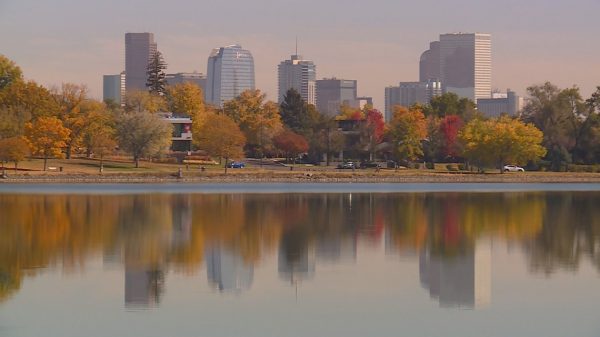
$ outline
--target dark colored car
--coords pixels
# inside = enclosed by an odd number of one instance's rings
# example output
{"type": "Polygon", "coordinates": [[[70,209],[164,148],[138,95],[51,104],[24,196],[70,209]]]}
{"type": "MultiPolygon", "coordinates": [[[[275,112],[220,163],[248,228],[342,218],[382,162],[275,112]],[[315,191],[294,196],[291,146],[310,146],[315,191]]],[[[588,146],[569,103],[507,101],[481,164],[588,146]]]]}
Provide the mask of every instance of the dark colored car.
{"type": "Polygon", "coordinates": [[[242,162],[232,162],[228,164],[228,168],[245,168],[245,164],[242,162]]]}
{"type": "Polygon", "coordinates": [[[345,162],[340,164],[336,167],[339,169],[355,169],[356,167],[355,163],[351,162],[345,162]]]}
{"type": "Polygon", "coordinates": [[[360,167],[361,169],[374,168],[381,168],[381,165],[378,163],[370,161],[366,161],[368,162],[361,162],[360,167]]]}

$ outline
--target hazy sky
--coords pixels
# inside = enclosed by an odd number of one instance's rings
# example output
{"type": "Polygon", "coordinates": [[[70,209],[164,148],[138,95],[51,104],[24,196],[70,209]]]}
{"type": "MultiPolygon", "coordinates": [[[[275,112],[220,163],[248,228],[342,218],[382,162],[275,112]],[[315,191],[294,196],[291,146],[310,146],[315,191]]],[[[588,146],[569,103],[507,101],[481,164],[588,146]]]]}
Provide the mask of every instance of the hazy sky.
{"type": "Polygon", "coordinates": [[[277,64],[294,52],[295,36],[299,38],[299,53],[316,63],[318,78],[333,76],[358,80],[359,95],[374,96],[376,107],[383,108],[384,87],[402,81],[418,80],[418,57],[441,32],[484,32],[492,34],[493,62],[493,87],[503,90],[510,88],[522,94],[528,85],[550,81],[562,87],[578,85],[587,97],[600,82],[600,0],[514,0],[492,1],[477,0],[432,1],[373,0],[367,1],[335,0],[245,0],[209,1],[175,0],[158,2],[145,0],[109,0],[95,1],[73,0],[36,1],[28,0],[0,0],[0,52],[20,64],[27,78],[49,85],[71,82],[87,84],[93,96],[102,98],[102,74],[116,74],[124,69],[124,32],[152,32],[168,64],[168,72],[206,71],[207,56],[213,47],[239,43],[254,55],[257,87],[268,93],[270,99],[277,99],[277,64]]]}

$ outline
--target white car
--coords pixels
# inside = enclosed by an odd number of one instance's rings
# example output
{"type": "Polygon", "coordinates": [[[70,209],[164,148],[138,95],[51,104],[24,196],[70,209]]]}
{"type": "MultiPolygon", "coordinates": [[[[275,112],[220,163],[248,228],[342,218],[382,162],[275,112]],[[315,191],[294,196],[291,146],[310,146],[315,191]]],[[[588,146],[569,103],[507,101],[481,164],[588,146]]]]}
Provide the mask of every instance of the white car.
{"type": "Polygon", "coordinates": [[[521,167],[513,165],[506,165],[503,167],[503,171],[506,172],[525,172],[525,170],[521,167]]]}

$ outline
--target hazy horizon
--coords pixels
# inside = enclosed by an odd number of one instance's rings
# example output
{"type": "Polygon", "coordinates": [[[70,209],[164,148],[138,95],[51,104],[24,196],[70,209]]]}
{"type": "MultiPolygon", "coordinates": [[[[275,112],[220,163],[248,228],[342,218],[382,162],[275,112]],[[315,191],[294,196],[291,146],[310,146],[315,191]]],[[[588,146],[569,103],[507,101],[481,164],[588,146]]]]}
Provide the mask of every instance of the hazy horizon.
{"type": "Polygon", "coordinates": [[[600,46],[595,43],[600,26],[595,15],[600,9],[600,0],[578,0],[568,3],[551,3],[535,0],[524,3],[514,0],[505,1],[501,5],[470,0],[457,0],[451,3],[441,3],[429,0],[418,2],[373,0],[368,6],[331,0],[308,0],[301,2],[264,0],[197,3],[187,0],[172,1],[168,6],[136,0],[123,3],[113,0],[90,4],[72,0],[59,0],[49,3],[0,0],[0,52],[16,62],[22,69],[26,77],[47,86],[58,85],[63,82],[85,83],[94,98],[102,98],[102,75],[120,73],[124,68],[124,33],[129,32],[153,32],[160,51],[164,54],[169,73],[196,71],[206,73],[206,62],[212,48],[238,43],[252,52],[255,60],[256,86],[267,93],[270,100],[277,100],[277,64],[295,53],[295,38],[298,37],[298,53],[317,64],[317,78],[333,77],[358,80],[358,95],[374,97],[376,107],[383,110],[384,87],[403,81],[417,81],[419,56],[439,34],[451,32],[483,32],[492,34],[493,88],[503,91],[509,88],[524,96],[526,86],[550,81],[561,87],[579,86],[584,97],[588,97],[600,83],[600,46]]]}

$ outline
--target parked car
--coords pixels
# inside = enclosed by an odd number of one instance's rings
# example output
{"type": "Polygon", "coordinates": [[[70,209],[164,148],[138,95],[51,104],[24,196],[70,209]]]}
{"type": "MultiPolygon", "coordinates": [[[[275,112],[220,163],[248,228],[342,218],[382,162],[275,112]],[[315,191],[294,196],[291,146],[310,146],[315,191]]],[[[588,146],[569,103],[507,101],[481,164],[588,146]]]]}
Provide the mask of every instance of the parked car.
{"type": "Polygon", "coordinates": [[[367,162],[362,162],[360,163],[360,167],[361,169],[374,168],[381,168],[381,165],[378,163],[370,161],[365,161],[367,162]]]}
{"type": "Polygon", "coordinates": [[[513,165],[506,165],[503,167],[503,171],[506,172],[525,172],[525,170],[521,167],[513,165]]]}
{"type": "Polygon", "coordinates": [[[241,168],[245,168],[245,163],[241,162],[231,162],[226,166],[229,168],[237,168],[235,169],[241,168]]]}
{"type": "Polygon", "coordinates": [[[355,169],[356,167],[355,163],[353,162],[345,162],[338,165],[337,166],[338,169],[355,169]]]}

